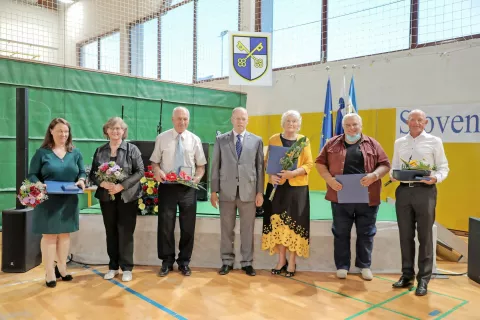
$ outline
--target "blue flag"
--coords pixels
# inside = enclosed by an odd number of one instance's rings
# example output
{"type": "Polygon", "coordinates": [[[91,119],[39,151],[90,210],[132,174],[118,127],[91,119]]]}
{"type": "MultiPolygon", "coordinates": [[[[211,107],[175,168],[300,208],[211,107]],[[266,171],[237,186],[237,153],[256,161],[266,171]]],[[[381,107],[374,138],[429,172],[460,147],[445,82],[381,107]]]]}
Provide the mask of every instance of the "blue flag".
{"type": "Polygon", "coordinates": [[[349,104],[348,106],[353,108],[353,110],[348,110],[347,109],[348,113],[353,112],[358,113],[357,105],[356,100],[355,90],[354,83],[354,78],[352,74],[349,92],[349,104]]]}
{"type": "Polygon", "coordinates": [[[345,113],[345,102],[343,97],[340,97],[339,102],[339,108],[337,111],[336,121],[335,128],[335,135],[340,135],[344,133],[343,127],[342,124],[343,116],[345,113]]]}
{"type": "Polygon", "coordinates": [[[321,138],[320,149],[321,150],[328,140],[332,137],[333,133],[332,104],[331,85],[330,82],[330,78],[329,77],[327,84],[327,89],[325,101],[323,122],[321,138]]]}

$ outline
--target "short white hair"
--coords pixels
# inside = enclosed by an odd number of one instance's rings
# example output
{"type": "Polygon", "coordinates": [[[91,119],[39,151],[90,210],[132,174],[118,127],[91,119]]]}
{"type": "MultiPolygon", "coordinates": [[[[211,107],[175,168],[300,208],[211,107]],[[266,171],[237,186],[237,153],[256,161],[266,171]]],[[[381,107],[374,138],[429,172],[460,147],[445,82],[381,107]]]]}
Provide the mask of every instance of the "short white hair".
{"type": "Polygon", "coordinates": [[[344,115],[342,121],[342,126],[344,126],[346,119],[352,118],[355,117],[359,120],[360,124],[364,124],[362,123],[362,119],[359,114],[355,113],[348,113],[344,115]]]}
{"type": "Polygon", "coordinates": [[[296,131],[299,131],[301,126],[302,120],[302,118],[299,112],[295,110],[289,110],[284,113],[283,114],[281,118],[281,125],[283,129],[283,127],[286,121],[287,117],[292,116],[296,118],[298,122],[298,130],[296,131]]]}
{"type": "Polygon", "coordinates": [[[413,115],[411,114],[417,113],[421,114],[425,119],[426,117],[426,113],[423,111],[419,109],[415,109],[411,111],[408,114],[408,115],[407,119],[411,119],[409,118],[413,115]]]}
{"type": "Polygon", "coordinates": [[[176,107],[175,107],[172,112],[172,116],[173,118],[175,116],[175,112],[178,111],[182,110],[183,111],[187,113],[188,118],[190,118],[190,113],[188,109],[184,107],[180,106],[176,107]]]}
{"type": "Polygon", "coordinates": [[[248,114],[248,112],[246,108],[242,107],[237,107],[233,109],[232,112],[232,117],[236,111],[240,110],[248,114]]]}

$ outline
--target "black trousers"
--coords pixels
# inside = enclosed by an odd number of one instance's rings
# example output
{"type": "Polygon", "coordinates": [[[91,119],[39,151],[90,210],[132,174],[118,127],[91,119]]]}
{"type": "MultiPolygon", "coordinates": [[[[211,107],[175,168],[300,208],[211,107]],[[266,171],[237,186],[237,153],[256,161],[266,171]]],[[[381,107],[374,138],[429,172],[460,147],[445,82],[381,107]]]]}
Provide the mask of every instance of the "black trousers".
{"type": "Polygon", "coordinates": [[[431,277],[433,265],[433,251],[434,249],[432,236],[433,234],[432,230],[435,219],[435,212],[437,193],[436,185],[427,185],[418,183],[411,187],[401,184],[396,190],[396,212],[399,231],[402,260],[402,274],[407,277],[411,278],[415,277],[414,263],[415,259],[415,231],[417,231],[419,244],[418,261],[418,269],[417,280],[423,279],[428,282],[431,277]]]}
{"type": "Polygon", "coordinates": [[[124,271],[132,271],[134,263],[133,259],[134,243],[134,233],[136,225],[137,213],[137,200],[127,203],[121,199],[120,193],[115,195],[115,200],[109,201],[100,201],[100,205],[106,232],[107,252],[110,260],[109,265],[109,270],[118,270],[119,266],[124,271]]]}
{"type": "Polygon", "coordinates": [[[355,223],[357,235],[356,246],[356,257],[355,266],[359,268],[370,268],[371,264],[371,258],[373,247],[373,240],[376,233],[376,219],[379,206],[370,206],[366,203],[356,204],[342,204],[331,202],[333,216],[332,231],[334,238],[334,257],[336,268],[341,269],[349,270],[351,262],[351,253],[350,249],[351,235],[351,230],[354,222],[355,223]]]}
{"type": "Polygon", "coordinates": [[[172,266],[175,261],[175,240],[174,233],[176,220],[177,206],[178,204],[179,212],[180,236],[178,257],[176,261],[178,265],[189,265],[194,245],[194,239],[197,205],[197,190],[193,188],[179,184],[160,184],[158,191],[158,217],[157,244],[158,258],[162,260],[162,264],[172,266]]]}

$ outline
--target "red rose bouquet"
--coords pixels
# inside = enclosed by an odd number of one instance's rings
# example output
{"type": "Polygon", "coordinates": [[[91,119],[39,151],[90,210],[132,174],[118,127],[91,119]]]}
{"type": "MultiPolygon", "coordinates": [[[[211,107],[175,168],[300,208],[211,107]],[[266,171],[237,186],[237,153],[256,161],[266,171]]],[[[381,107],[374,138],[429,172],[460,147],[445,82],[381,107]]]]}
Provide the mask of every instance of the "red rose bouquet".
{"type": "Polygon", "coordinates": [[[41,182],[33,183],[26,179],[22,184],[19,191],[17,196],[19,200],[22,205],[33,208],[48,199],[47,193],[45,185],[41,182]]]}
{"type": "Polygon", "coordinates": [[[196,189],[199,190],[199,189],[206,190],[202,185],[193,181],[192,177],[183,171],[180,171],[178,175],[176,173],[172,172],[168,173],[166,176],[166,182],[169,183],[177,183],[185,185],[196,189]]]}

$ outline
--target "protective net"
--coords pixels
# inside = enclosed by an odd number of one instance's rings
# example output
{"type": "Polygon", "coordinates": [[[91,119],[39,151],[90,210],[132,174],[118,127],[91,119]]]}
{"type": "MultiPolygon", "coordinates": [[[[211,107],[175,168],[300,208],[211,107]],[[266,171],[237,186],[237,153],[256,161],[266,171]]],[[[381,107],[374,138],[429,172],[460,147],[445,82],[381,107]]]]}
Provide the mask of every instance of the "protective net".
{"type": "Polygon", "coordinates": [[[139,0],[0,0],[0,55],[17,58],[184,83],[194,83],[228,76],[228,31],[263,31],[272,33],[273,69],[286,68],[361,57],[437,45],[447,42],[468,40],[480,36],[480,0],[296,0],[139,0]]]}

